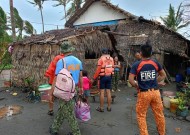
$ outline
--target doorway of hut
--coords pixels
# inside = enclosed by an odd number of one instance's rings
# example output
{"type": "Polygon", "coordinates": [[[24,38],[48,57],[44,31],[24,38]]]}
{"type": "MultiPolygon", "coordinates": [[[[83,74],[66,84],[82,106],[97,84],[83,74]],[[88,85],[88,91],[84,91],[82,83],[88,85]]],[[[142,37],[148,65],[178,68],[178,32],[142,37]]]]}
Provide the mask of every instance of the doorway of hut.
{"type": "Polygon", "coordinates": [[[187,66],[185,62],[186,60],[185,58],[181,57],[178,55],[171,53],[165,53],[164,56],[164,65],[167,70],[167,71],[171,77],[175,77],[177,74],[181,74],[183,77],[184,78],[185,78],[186,72],[186,66],[187,66]]]}

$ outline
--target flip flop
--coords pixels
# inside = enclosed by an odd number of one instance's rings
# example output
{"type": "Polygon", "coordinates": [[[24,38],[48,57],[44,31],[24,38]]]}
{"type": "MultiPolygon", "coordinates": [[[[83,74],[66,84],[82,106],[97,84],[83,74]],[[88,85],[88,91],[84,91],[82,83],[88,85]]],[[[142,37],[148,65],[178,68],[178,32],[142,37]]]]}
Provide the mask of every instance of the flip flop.
{"type": "Polygon", "coordinates": [[[111,112],[111,108],[108,108],[107,106],[107,111],[110,112],[111,112]]]}
{"type": "Polygon", "coordinates": [[[48,115],[53,116],[54,113],[53,110],[49,110],[48,113],[48,115]]]}
{"type": "Polygon", "coordinates": [[[102,109],[99,107],[95,109],[100,112],[104,112],[104,109],[102,109]]]}

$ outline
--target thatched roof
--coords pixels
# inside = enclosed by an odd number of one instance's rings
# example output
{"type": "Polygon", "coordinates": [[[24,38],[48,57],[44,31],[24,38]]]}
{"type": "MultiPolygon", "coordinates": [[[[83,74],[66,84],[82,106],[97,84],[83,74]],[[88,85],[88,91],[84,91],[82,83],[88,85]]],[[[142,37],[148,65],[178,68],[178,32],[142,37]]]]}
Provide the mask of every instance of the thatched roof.
{"type": "Polygon", "coordinates": [[[9,44],[12,45],[25,45],[36,44],[40,45],[45,44],[59,44],[64,40],[68,38],[76,37],[79,36],[86,35],[95,31],[103,29],[107,27],[108,26],[103,26],[97,27],[99,26],[95,27],[90,26],[88,27],[74,28],[70,28],[55,30],[48,31],[43,34],[36,35],[30,36],[32,37],[27,37],[21,41],[16,42],[9,44]]]}
{"type": "Polygon", "coordinates": [[[189,40],[183,36],[179,33],[174,31],[173,30],[168,28],[164,25],[163,25],[159,22],[154,20],[150,20],[146,19],[141,16],[139,18],[138,16],[138,21],[141,22],[147,23],[153,25],[157,26],[159,28],[169,31],[170,33],[175,35],[184,40],[190,44],[190,40],[189,40]]]}
{"type": "Polygon", "coordinates": [[[65,23],[65,27],[73,27],[73,23],[79,18],[80,18],[81,14],[82,16],[84,12],[95,2],[99,1],[109,8],[110,8],[116,11],[117,12],[118,12],[126,16],[126,18],[132,18],[130,19],[135,18],[136,18],[136,16],[122,9],[117,6],[112,4],[106,0],[87,0],[87,3],[86,1],[82,8],[78,9],[73,16],[71,16],[69,20],[65,23]]]}
{"type": "Polygon", "coordinates": [[[65,26],[68,27],[72,28],[73,27],[73,23],[79,18],[80,18],[80,16],[84,14],[91,5],[95,2],[100,1],[104,5],[116,11],[117,12],[121,13],[127,17],[125,18],[129,18],[128,19],[136,21],[141,22],[147,23],[151,25],[155,25],[160,28],[163,29],[168,30],[171,34],[175,34],[176,35],[180,38],[188,42],[189,44],[190,42],[190,41],[177,32],[174,31],[161,24],[161,23],[155,20],[150,20],[146,19],[141,16],[139,17],[128,12],[118,7],[118,5],[114,5],[107,0],[87,0],[87,3],[86,1],[82,8],[78,9],[73,16],[71,16],[69,20],[65,23],[65,26]]]}

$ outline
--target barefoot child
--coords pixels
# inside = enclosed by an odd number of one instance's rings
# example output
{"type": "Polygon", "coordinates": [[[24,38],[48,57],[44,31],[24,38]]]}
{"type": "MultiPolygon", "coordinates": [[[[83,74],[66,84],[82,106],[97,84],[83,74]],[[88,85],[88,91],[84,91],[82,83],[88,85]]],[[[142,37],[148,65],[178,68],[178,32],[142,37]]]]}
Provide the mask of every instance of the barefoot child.
{"type": "Polygon", "coordinates": [[[89,102],[88,97],[90,97],[90,92],[91,82],[89,78],[88,79],[88,75],[87,71],[83,70],[83,85],[84,97],[89,105],[89,102]]]}

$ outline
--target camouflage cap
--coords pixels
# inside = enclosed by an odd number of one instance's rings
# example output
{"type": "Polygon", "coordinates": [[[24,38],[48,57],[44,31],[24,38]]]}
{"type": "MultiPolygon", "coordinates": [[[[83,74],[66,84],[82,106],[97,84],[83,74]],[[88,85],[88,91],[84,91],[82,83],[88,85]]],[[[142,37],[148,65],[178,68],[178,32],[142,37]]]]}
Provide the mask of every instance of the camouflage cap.
{"type": "Polygon", "coordinates": [[[74,51],[75,49],[71,44],[69,41],[63,41],[63,42],[60,47],[60,50],[62,53],[66,53],[74,51]]]}

